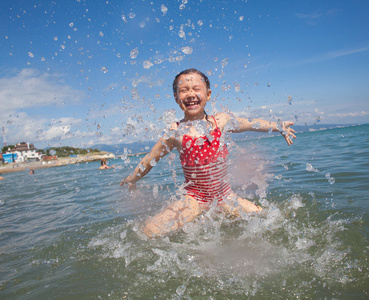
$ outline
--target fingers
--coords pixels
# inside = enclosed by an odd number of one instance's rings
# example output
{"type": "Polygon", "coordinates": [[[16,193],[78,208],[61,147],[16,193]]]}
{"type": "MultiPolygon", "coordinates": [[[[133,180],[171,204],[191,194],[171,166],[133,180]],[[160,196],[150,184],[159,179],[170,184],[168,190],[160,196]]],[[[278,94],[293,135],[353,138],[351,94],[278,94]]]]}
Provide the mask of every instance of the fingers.
{"type": "Polygon", "coordinates": [[[285,137],[285,139],[289,146],[293,144],[293,142],[292,138],[296,139],[296,136],[292,133],[287,133],[285,137]]]}
{"type": "Polygon", "coordinates": [[[128,182],[127,179],[123,179],[120,184],[120,186],[122,186],[126,184],[128,185],[128,188],[129,192],[135,191],[136,189],[136,184],[134,183],[128,182]]]}
{"type": "Polygon", "coordinates": [[[284,122],[283,121],[283,126],[284,126],[283,130],[285,134],[285,139],[289,146],[293,144],[293,142],[292,138],[295,139],[296,139],[295,131],[294,129],[289,126],[291,126],[295,123],[294,122],[288,121],[284,122]]]}

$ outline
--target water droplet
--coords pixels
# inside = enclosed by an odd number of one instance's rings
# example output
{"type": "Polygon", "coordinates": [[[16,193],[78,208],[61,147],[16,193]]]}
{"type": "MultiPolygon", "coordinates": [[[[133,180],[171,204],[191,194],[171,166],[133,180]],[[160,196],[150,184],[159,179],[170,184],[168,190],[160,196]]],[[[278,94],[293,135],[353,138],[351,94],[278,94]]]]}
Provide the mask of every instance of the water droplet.
{"type": "Polygon", "coordinates": [[[250,126],[255,129],[259,129],[261,126],[260,122],[255,122],[257,123],[254,123],[250,126]]]}
{"type": "Polygon", "coordinates": [[[104,33],[100,31],[99,34],[100,37],[103,37],[104,35],[104,33]]]}
{"type": "Polygon", "coordinates": [[[202,138],[200,137],[196,140],[195,145],[196,145],[200,146],[204,144],[205,140],[202,138]]]}
{"type": "Polygon", "coordinates": [[[224,68],[228,63],[229,59],[227,58],[226,58],[222,60],[221,65],[222,63],[222,68],[224,68]]]}
{"type": "Polygon", "coordinates": [[[201,20],[200,20],[196,23],[200,26],[204,25],[203,24],[203,21],[201,20]]]}
{"type": "Polygon", "coordinates": [[[242,89],[241,88],[240,84],[236,82],[235,84],[234,82],[234,88],[236,92],[238,92],[242,89]]]}
{"type": "Polygon", "coordinates": [[[98,124],[97,126],[97,130],[99,130],[101,128],[101,124],[98,124]]]}
{"type": "Polygon", "coordinates": [[[184,3],[183,5],[182,3],[179,7],[180,10],[183,10],[185,7],[184,3]]]}
{"type": "Polygon", "coordinates": [[[28,52],[29,57],[34,58],[34,54],[32,52],[28,52]]]}
{"type": "Polygon", "coordinates": [[[184,293],[186,289],[187,288],[183,285],[182,285],[178,287],[177,287],[176,291],[177,295],[182,296],[184,293]]]}
{"type": "Polygon", "coordinates": [[[135,129],[134,125],[130,124],[127,124],[125,128],[124,127],[124,131],[125,135],[129,135],[135,133],[135,129]]]}
{"type": "Polygon", "coordinates": [[[143,65],[144,69],[148,69],[152,67],[153,65],[154,64],[150,62],[152,61],[147,60],[143,62],[143,65]]]}
{"type": "Polygon", "coordinates": [[[335,182],[335,178],[331,177],[328,179],[328,181],[332,186],[335,182]]]}
{"type": "Polygon", "coordinates": [[[49,153],[50,155],[54,156],[56,153],[56,151],[54,150],[50,150],[49,153]]]}
{"type": "Polygon", "coordinates": [[[239,19],[241,21],[245,20],[244,19],[244,16],[240,16],[239,19]]]}
{"type": "Polygon", "coordinates": [[[57,35],[56,37],[55,35],[54,40],[57,41],[58,39],[57,35]]]}
{"type": "Polygon", "coordinates": [[[185,32],[181,29],[178,33],[178,34],[181,38],[185,38],[185,32]]]}
{"type": "Polygon", "coordinates": [[[101,70],[103,73],[107,73],[108,71],[108,69],[106,67],[102,67],[101,70]]]}
{"type": "Polygon", "coordinates": [[[138,58],[137,57],[139,53],[138,48],[133,49],[130,53],[131,60],[132,59],[138,58]]]}
{"type": "Polygon", "coordinates": [[[311,164],[307,163],[306,166],[306,170],[310,172],[321,172],[319,170],[314,168],[311,164]]]}
{"type": "Polygon", "coordinates": [[[69,27],[73,27],[74,23],[72,21],[70,24],[69,22],[69,27]]]}
{"type": "Polygon", "coordinates": [[[168,10],[168,9],[163,3],[161,6],[161,10],[164,16],[167,12],[168,10]]]}
{"type": "Polygon", "coordinates": [[[325,175],[325,176],[328,180],[330,177],[330,173],[328,171],[325,175]]]}
{"type": "Polygon", "coordinates": [[[157,163],[155,159],[152,159],[150,162],[151,167],[152,166],[156,166],[157,163]]]}
{"type": "Polygon", "coordinates": [[[140,168],[141,172],[144,172],[145,171],[145,167],[141,164],[139,164],[139,170],[140,168]]]}
{"type": "Polygon", "coordinates": [[[292,96],[288,96],[288,104],[291,105],[292,105],[292,96]]]}
{"type": "Polygon", "coordinates": [[[140,22],[139,26],[141,27],[139,28],[144,28],[146,24],[145,20],[144,22],[143,20],[142,22],[140,22]]]}
{"type": "Polygon", "coordinates": [[[188,54],[186,55],[192,54],[193,50],[191,47],[182,47],[181,50],[183,53],[188,54]]]}
{"type": "Polygon", "coordinates": [[[129,17],[132,19],[136,16],[132,11],[130,14],[129,12],[129,17]]]}
{"type": "Polygon", "coordinates": [[[37,132],[38,135],[40,135],[44,132],[43,131],[42,129],[38,129],[37,132]]]}

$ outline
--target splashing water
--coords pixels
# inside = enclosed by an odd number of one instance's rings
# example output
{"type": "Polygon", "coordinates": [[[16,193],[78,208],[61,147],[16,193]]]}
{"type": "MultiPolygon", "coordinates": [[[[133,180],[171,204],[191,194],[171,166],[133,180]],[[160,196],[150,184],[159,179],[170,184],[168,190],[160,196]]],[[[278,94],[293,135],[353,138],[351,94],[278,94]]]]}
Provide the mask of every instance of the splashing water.
{"type": "Polygon", "coordinates": [[[161,6],[161,10],[164,16],[167,12],[168,10],[168,9],[163,3],[161,6]]]}
{"type": "Polygon", "coordinates": [[[133,59],[137,58],[137,57],[139,53],[138,48],[134,48],[136,49],[131,50],[130,55],[131,59],[133,59]]]}
{"type": "Polygon", "coordinates": [[[314,168],[311,164],[307,163],[306,166],[306,170],[310,172],[321,172],[319,170],[314,168]]]}
{"type": "Polygon", "coordinates": [[[148,69],[152,67],[153,65],[153,63],[151,61],[147,60],[146,59],[143,63],[143,65],[144,69],[148,69]]]}
{"type": "Polygon", "coordinates": [[[192,54],[193,50],[191,47],[182,47],[181,51],[186,54],[188,55],[192,54]]]}

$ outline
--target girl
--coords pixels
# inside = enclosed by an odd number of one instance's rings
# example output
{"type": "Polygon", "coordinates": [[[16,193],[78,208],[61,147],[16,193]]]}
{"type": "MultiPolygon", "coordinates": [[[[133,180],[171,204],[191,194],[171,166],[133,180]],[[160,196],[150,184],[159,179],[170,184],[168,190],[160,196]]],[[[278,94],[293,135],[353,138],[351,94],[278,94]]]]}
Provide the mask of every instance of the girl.
{"type": "Polygon", "coordinates": [[[188,69],[178,74],[175,78],[173,84],[173,91],[175,100],[184,113],[184,118],[178,122],[171,124],[168,134],[161,138],[130,175],[121,181],[121,185],[128,185],[129,190],[135,189],[135,183],[149,172],[154,164],[175,148],[178,150],[185,178],[184,195],[181,200],[177,201],[165,208],[158,214],[146,221],[142,230],[148,237],[160,236],[180,228],[186,223],[192,221],[201,213],[209,208],[210,204],[215,202],[224,212],[239,215],[241,211],[249,213],[262,211],[260,207],[247,200],[236,196],[232,191],[228,179],[228,172],[227,165],[228,151],[222,138],[223,132],[228,131],[236,133],[246,131],[281,132],[289,146],[293,143],[292,138],[296,138],[292,128],[293,122],[278,123],[257,119],[250,121],[244,118],[236,118],[226,113],[218,113],[213,116],[208,116],[205,111],[206,104],[211,98],[210,83],[206,75],[195,69],[188,69]]]}

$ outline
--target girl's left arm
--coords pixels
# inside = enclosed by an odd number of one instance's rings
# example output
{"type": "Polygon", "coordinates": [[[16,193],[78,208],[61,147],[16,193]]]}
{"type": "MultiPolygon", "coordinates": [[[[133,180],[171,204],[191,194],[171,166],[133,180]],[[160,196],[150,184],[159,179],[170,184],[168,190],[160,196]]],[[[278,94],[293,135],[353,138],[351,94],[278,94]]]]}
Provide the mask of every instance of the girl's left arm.
{"type": "Polygon", "coordinates": [[[224,125],[230,121],[236,119],[236,121],[233,127],[230,131],[236,133],[248,131],[267,132],[280,132],[284,137],[288,145],[293,145],[293,140],[291,139],[296,139],[295,133],[294,129],[290,127],[295,123],[290,121],[278,122],[274,122],[268,121],[261,119],[254,119],[250,120],[245,118],[238,118],[240,117],[233,118],[227,114],[225,114],[220,118],[222,123],[224,123],[224,125]]]}

